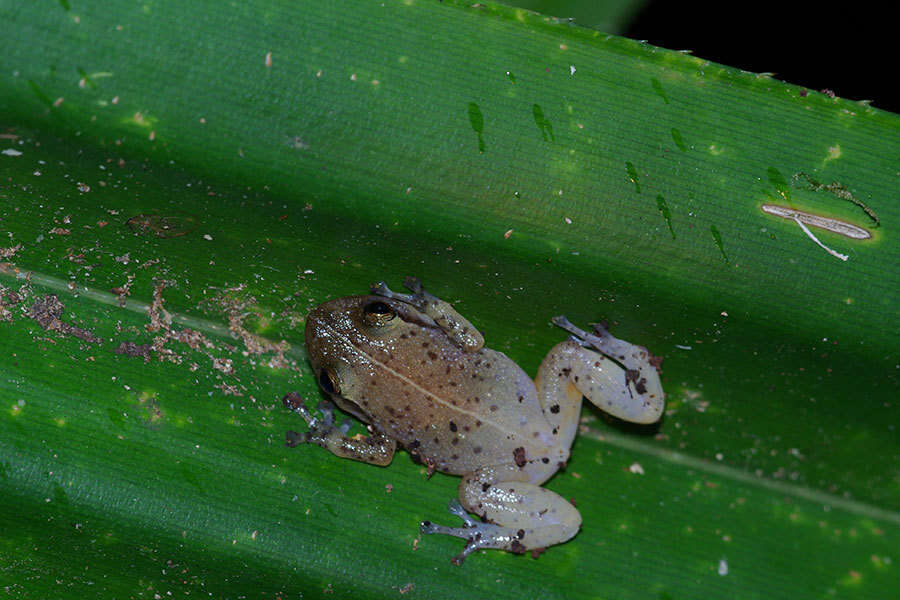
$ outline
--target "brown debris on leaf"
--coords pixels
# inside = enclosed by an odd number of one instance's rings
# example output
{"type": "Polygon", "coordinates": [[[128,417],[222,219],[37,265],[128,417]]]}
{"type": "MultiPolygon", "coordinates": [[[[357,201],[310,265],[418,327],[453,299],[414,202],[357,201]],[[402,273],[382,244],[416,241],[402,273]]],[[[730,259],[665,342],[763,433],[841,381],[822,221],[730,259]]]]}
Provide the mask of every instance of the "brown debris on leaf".
{"type": "Polygon", "coordinates": [[[248,307],[257,303],[256,298],[251,295],[241,295],[246,286],[242,285],[236,287],[225,289],[218,295],[211,300],[212,304],[222,310],[228,319],[230,331],[233,337],[242,341],[245,348],[245,354],[258,355],[270,353],[275,354],[266,364],[272,368],[296,368],[289,359],[285,358],[285,353],[290,347],[287,341],[274,342],[251,332],[244,326],[243,321],[250,313],[248,307]]]}
{"type": "Polygon", "coordinates": [[[52,294],[37,298],[29,311],[28,316],[33,319],[44,329],[55,331],[64,335],[70,335],[89,343],[100,343],[101,339],[88,330],[71,325],[60,320],[65,307],[59,300],[57,296],[52,294]]]}
{"type": "Polygon", "coordinates": [[[114,294],[118,297],[118,304],[123,309],[126,305],[126,298],[131,294],[130,289],[135,277],[131,274],[127,274],[127,279],[125,284],[121,286],[111,288],[110,292],[114,294]]]}
{"type": "Polygon", "coordinates": [[[159,334],[151,342],[152,351],[156,353],[159,359],[181,364],[183,357],[174,350],[165,346],[170,341],[175,341],[185,344],[191,348],[205,353],[215,360],[206,350],[214,349],[215,345],[200,332],[186,327],[178,330],[172,328],[172,316],[164,308],[163,290],[174,283],[170,281],[164,280],[156,283],[153,292],[153,300],[148,309],[148,315],[151,321],[147,326],[148,331],[159,334]]]}
{"type": "Polygon", "coordinates": [[[149,362],[152,349],[151,344],[137,344],[133,342],[122,342],[117,348],[113,350],[114,353],[126,355],[132,357],[143,357],[145,362],[149,362]]]}
{"type": "Polygon", "coordinates": [[[170,238],[184,236],[196,230],[200,223],[200,218],[187,213],[176,212],[166,215],[150,213],[136,215],[126,220],[126,225],[135,235],[152,236],[159,238],[170,238]]]}
{"type": "Polygon", "coordinates": [[[5,248],[0,248],[0,259],[7,260],[13,258],[18,251],[22,249],[22,244],[17,244],[16,246],[5,248]]]}
{"type": "Polygon", "coordinates": [[[12,321],[13,317],[13,313],[8,309],[24,301],[28,291],[27,285],[21,287],[19,291],[13,290],[0,285],[0,321],[12,321]]]}

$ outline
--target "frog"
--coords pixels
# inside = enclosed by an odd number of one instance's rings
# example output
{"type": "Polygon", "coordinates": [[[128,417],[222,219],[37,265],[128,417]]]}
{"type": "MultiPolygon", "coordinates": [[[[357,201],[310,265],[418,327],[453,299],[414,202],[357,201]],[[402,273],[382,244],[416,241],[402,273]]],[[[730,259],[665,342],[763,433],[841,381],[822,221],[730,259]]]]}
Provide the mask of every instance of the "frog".
{"type": "Polygon", "coordinates": [[[383,281],[370,286],[370,294],[337,298],[316,306],[306,317],[305,343],[313,373],[328,399],[319,402],[320,417],[314,415],[295,391],[284,396],[284,404],[306,420],[307,432],[288,431],[286,445],[316,444],[337,456],[380,466],[390,465],[398,447],[404,448],[414,460],[427,466],[429,478],[434,471],[461,477],[457,498],[450,501],[448,510],[463,521],[457,528],[424,521],[419,524],[421,534],[445,534],[466,540],[462,551],[450,560],[460,565],[473,550],[497,549],[519,554],[539,552],[573,538],[581,528],[582,518],[573,503],[541,485],[565,466],[578,429],[583,398],[617,419],[640,424],[657,423],[664,412],[665,398],[659,374],[659,361],[644,347],[615,338],[604,325],[595,325],[591,333],[578,328],[561,315],[550,320],[571,336],[553,347],[542,361],[533,380],[504,353],[484,347],[484,336],[447,302],[426,291],[418,278],[410,277],[403,282],[410,294],[393,292],[383,281]],[[348,436],[351,420],[335,423],[334,405],[368,425],[368,435],[348,436]]]}

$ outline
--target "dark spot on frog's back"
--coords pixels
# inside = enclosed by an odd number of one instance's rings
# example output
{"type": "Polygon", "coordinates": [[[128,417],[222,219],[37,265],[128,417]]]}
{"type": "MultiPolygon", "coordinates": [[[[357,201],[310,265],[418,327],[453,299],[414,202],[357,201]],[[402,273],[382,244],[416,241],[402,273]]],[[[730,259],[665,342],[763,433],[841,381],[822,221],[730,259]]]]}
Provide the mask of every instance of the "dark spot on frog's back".
{"type": "Polygon", "coordinates": [[[516,465],[520,468],[524,467],[527,462],[525,455],[525,451],[524,447],[518,447],[513,450],[513,457],[516,465]]]}
{"type": "Polygon", "coordinates": [[[431,351],[428,351],[427,354],[429,358],[433,361],[437,360],[438,356],[435,352],[431,351]]]}

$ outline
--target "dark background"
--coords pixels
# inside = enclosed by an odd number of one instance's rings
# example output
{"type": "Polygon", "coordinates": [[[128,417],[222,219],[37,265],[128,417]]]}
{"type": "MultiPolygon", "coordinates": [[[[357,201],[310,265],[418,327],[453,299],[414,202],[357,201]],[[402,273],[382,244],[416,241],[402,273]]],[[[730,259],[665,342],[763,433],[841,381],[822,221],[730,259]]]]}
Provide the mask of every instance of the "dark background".
{"type": "Polygon", "coordinates": [[[900,34],[900,23],[887,9],[893,3],[853,2],[842,4],[760,0],[747,3],[697,1],[649,0],[622,34],[629,38],[646,40],[651,44],[675,50],[691,50],[695,56],[754,72],[773,72],[778,79],[819,91],[828,88],[840,97],[853,100],[871,100],[874,107],[900,113],[900,105],[896,91],[900,77],[900,34]]]}

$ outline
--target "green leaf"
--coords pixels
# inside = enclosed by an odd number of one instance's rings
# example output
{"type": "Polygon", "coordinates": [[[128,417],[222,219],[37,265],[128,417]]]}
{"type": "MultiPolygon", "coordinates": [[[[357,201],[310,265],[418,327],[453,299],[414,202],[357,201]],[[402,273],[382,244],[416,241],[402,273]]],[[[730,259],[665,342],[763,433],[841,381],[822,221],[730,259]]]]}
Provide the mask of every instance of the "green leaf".
{"type": "Polygon", "coordinates": [[[543,14],[570,20],[580,25],[594,28],[605,33],[622,33],[646,4],[646,0],[506,0],[504,4],[538,12],[543,14]]]}
{"type": "Polygon", "coordinates": [[[899,584],[896,549],[900,540],[900,453],[896,428],[899,246],[889,233],[896,221],[900,120],[895,114],[496,4],[427,1],[128,3],[0,3],[0,262],[0,584],[11,597],[143,597],[196,594],[224,597],[396,597],[682,598],[703,595],[740,598],[889,597],[899,584]],[[461,568],[449,564],[461,540],[416,533],[421,519],[453,523],[445,508],[459,480],[439,473],[430,478],[402,452],[384,469],[335,458],[317,447],[284,448],[285,431],[303,426],[279,399],[293,389],[314,403],[320,396],[303,354],[302,318],[311,307],[333,297],[361,293],[378,278],[396,286],[405,275],[416,275],[480,327],[488,342],[533,374],[546,351],[565,336],[548,321],[562,312],[578,325],[607,319],[616,335],[661,355],[669,411],[657,431],[629,429],[589,407],[570,462],[547,486],[577,503],[585,524],[576,538],[533,559],[494,551],[472,555],[461,568]],[[853,240],[787,210],[850,223],[872,236],[853,240]],[[797,217],[837,258],[808,238],[796,220],[761,210],[766,204],[797,217]]]}

